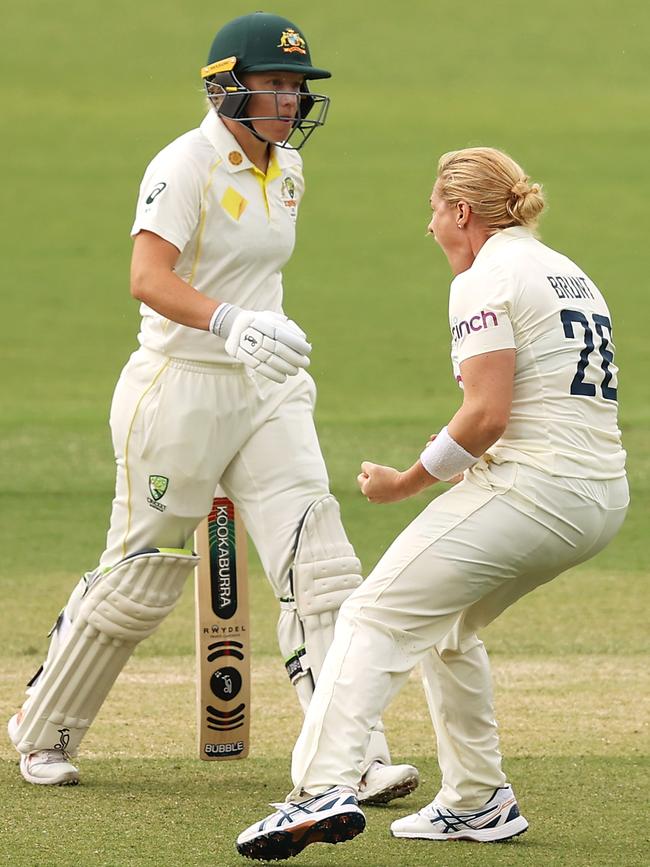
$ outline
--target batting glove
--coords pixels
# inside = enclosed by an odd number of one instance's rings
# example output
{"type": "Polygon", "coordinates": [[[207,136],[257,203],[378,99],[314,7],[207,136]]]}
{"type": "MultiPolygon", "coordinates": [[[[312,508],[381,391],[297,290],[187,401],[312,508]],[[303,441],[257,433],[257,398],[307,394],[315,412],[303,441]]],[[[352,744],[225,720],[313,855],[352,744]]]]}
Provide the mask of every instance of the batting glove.
{"type": "Polygon", "coordinates": [[[231,356],[257,372],[278,383],[283,383],[288,376],[297,374],[299,369],[308,367],[311,345],[307,342],[305,333],[292,321],[282,314],[266,311],[256,311],[244,310],[234,305],[222,303],[213,316],[210,325],[212,332],[225,339],[225,350],[231,356]]]}

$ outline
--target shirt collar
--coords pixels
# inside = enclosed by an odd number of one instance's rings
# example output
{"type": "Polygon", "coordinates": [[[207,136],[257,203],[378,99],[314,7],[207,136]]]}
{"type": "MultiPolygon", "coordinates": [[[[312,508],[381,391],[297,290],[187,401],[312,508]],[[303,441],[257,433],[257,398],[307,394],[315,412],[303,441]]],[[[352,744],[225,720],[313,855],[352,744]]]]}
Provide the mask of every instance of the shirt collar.
{"type": "Polygon", "coordinates": [[[494,234],[490,236],[477,253],[473,265],[478,259],[482,259],[492,255],[507,243],[518,239],[535,238],[530,229],[523,226],[513,226],[498,231],[494,234]]]}
{"type": "MultiPolygon", "coordinates": [[[[263,176],[259,169],[250,161],[235,138],[214,110],[210,109],[200,125],[201,131],[215,149],[222,160],[223,165],[230,174],[246,170],[251,170],[263,176]]],[[[280,175],[282,166],[281,148],[272,147],[266,177],[267,183],[280,175]]]]}

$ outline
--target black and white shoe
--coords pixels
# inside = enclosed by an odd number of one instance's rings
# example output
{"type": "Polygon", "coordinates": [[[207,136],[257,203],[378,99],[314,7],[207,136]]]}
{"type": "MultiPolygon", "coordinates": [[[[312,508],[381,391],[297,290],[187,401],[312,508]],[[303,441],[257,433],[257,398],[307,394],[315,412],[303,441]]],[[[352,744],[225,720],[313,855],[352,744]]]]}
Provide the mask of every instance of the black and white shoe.
{"type": "Polygon", "coordinates": [[[394,837],[415,838],[434,840],[471,840],[481,842],[490,842],[503,841],[524,833],[528,827],[528,822],[520,813],[515,796],[511,787],[507,786],[496,789],[493,795],[483,807],[472,811],[454,811],[434,801],[418,812],[393,822],[391,826],[391,833],[394,837]]]}
{"type": "Polygon", "coordinates": [[[270,805],[277,808],[275,812],[246,829],[237,837],[236,848],[240,854],[250,859],[267,861],[288,859],[298,854],[307,846],[319,842],[334,844],[352,839],[365,829],[365,817],[358,805],[356,793],[348,787],[333,787],[325,792],[300,802],[288,802],[270,805]]]}

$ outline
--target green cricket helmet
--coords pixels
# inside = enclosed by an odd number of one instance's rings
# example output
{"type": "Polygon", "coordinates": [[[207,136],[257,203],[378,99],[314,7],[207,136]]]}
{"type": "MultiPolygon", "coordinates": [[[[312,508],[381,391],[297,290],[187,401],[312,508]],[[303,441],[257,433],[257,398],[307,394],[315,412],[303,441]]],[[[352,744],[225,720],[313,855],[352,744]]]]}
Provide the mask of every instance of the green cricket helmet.
{"type": "Polygon", "coordinates": [[[242,83],[239,77],[244,74],[269,71],[294,72],[304,77],[300,88],[297,114],[290,134],[284,142],[274,142],[280,146],[299,149],[318,126],[324,125],[329,105],[329,97],[311,93],[306,82],[310,79],[322,79],[332,77],[330,72],[312,65],[308,44],[300,29],[288,19],[264,12],[256,12],[235,19],[224,26],[215,36],[209,54],[207,64],[201,71],[209,100],[219,114],[244,124],[257,138],[266,141],[254,128],[253,121],[281,119],[277,98],[279,91],[252,91],[242,83]],[[253,117],[247,114],[247,105],[253,93],[274,93],[276,97],[276,116],[253,117]]]}

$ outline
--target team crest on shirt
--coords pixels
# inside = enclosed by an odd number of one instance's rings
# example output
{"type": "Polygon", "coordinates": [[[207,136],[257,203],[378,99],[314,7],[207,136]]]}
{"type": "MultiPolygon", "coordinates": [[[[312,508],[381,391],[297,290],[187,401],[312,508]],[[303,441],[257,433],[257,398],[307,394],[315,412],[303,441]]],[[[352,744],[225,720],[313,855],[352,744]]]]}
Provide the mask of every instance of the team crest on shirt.
{"type": "Polygon", "coordinates": [[[281,195],[283,203],[288,210],[290,215],[295,221],[297,214],[297,202],[295,197],[296,191],[294,179],[289,176],[283,178],[281,190],[281,195]]]}
{"type": "Polygon", "coordinates": [[[300,34],[292,28],[288,28],[282,32],[279,43],[277,47],[281,48],[286,53],[293,53],[297,52],[303,54],[307,54],[306,46],[306,42],[300,34]]]}
{"type": "Polygon", "coordinates": [[[292,204],[295,197],[295,184],[293,180],[289,175],[283,179],[282,186],[282,194],[285,199],[291,200],[292,204]]]}
{"type": "Polygon", "coordinates": [[[146,499],[149,505],[159,511],[165,511],[166,506],[158,502],[165,494],[169,485],[169,478],[161,475],[149,475],[149,489],[151,496],[146,499]]]}

